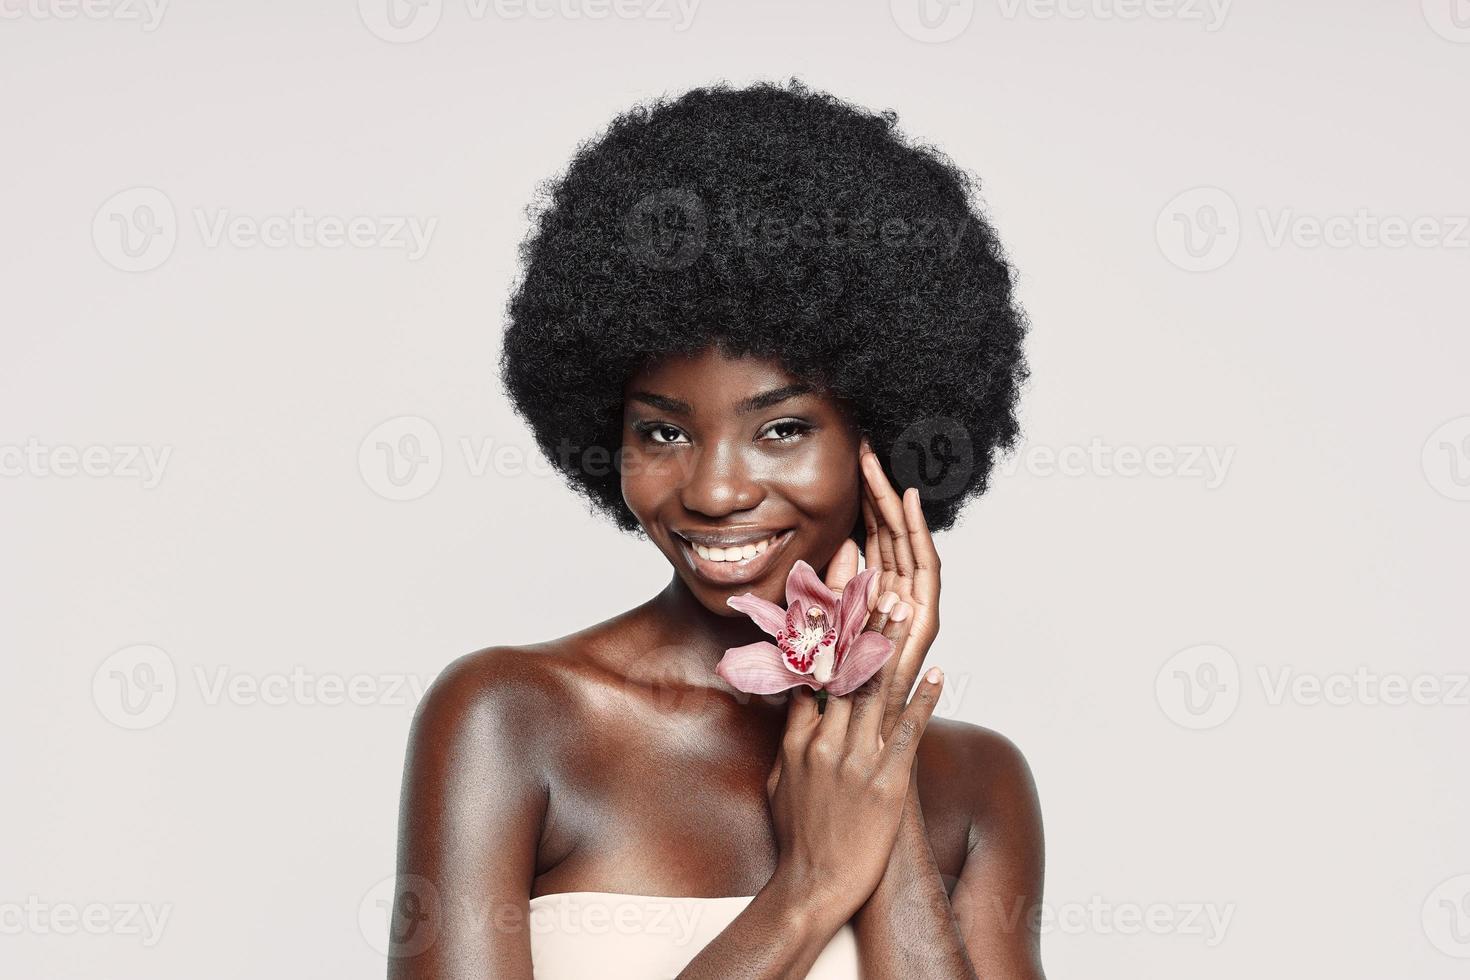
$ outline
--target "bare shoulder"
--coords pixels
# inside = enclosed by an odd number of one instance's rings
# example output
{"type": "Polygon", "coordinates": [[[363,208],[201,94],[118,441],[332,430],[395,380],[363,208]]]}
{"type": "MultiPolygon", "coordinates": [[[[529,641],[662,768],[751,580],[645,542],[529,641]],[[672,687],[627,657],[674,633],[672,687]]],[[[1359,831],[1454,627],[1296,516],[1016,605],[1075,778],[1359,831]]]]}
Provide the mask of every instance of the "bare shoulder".
{"type": "Polygon", "coordinates": [[[557,672],[546,665],[547,655],[533,647],[496,646],[461,656],[446,666],[427,689],[418,707],[414,722],[414,731],[432,735],[450,735],[467,727],[476,727],[543,710],[558,697],[557,672]]]}
{"type": "Polygon", "coordinates": [[[458,735],[492,732],[502,737],[517,733],[534,733],[543,740],[555,731],[558,721],[571,720],[578,705],[586,702],[588,689],[605,673],[589,653],[616,635],[621,616],[562,637],[532,644],[490,646],[457,658],[445,667],[426,690],[414,719],[414,737],[438,741],[458,735]]]}
{"type": "Polygon", "coordinates": [[[1018,745],[1000,732],[963,721],[936,718],[931,721],[919,748],[921,791],[945,801],[945,808],[967,815],[969,826],[967,836],[972,847],[979,838],[998,831],[1012,831],[1036,824],[1035,832],[1039,834],[1039,810],[1036,787],[1030,766],[1018,745]]]}

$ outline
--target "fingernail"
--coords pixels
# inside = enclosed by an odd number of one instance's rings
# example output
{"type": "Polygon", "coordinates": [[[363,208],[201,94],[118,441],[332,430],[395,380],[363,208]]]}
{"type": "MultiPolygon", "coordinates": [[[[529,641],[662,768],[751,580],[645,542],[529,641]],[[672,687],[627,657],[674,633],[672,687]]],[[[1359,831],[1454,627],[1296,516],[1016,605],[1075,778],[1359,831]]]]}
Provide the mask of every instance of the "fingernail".
{"type": "Polygon", "coordinates": [[[901,622],[907,619],[913,610],[907,602],[899,602],[891,617],[892,621],[897,622],[901,622]]]}
{"type": "Polygon", "coordinates": [[[895,592],[890,591],[883,594],[878,603],[878,611],[885,615],[889,614],[898,600],[898,597],[895,592]]]}
{"type": "Polygon", "coordinates": [[[942,680],[943,676],[943,672],[937,667],[931,667],[926,673],[925,677],[929,683],[936,684],[942,680]]]}

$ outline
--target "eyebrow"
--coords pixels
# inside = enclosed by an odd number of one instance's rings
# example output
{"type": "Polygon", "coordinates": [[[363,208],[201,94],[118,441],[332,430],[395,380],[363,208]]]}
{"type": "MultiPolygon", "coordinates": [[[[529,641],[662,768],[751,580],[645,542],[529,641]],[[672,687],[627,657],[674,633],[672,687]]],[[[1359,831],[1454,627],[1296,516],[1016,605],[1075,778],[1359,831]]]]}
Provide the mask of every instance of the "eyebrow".
{"type": "MultiPolygon", "coordinates": [[[[735,407],[736,413],[743,414],[764,409],[798,396],[812,392],[815,387],[809,383],[799,382],[766,391],[742,400],[735,407]]],[[[652,392],[640,391],[631,392],[629,396],[630,400],[640,401],[671,414],[688,416],[692,414],[691,406],[682,401],[652,392]]]]}

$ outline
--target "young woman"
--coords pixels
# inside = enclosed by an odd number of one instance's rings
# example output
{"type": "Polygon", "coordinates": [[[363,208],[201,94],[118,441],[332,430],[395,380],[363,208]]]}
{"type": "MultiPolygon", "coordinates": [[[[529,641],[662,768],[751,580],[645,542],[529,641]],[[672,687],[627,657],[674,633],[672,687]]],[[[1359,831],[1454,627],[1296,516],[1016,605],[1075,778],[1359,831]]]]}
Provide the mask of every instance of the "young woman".
{"type": "Polygon", "coordinates": [[[622,528],[644,536],[674,568],[669,585],[646,602],[606,622],[526,647],[493,646],[455,661],[433,685],[414,722],[405,774],[391,978],[579,978],[1040,978],[1036,921],[1044,866],[1039,807],[1027,764],[1009,740],[978,726],[931,718],[943,676],[923,664],[939,629],[940,562],[929,532],[952,527],[963,504],[984,491],[994,456],[1013,442],[1025,320],[1012,298],[1011,270],[965,175],[937,151],[905,141],[894,121],[795,84],[697,90],[621,114],[551,186],[526,243],[501,361],[507,390],[544,452],[574,488],[622,528]],[[725,651],[772,638],[726,600],[749,593],[781,605],[798,560],[839,593],[863,566],[875,569],[865,627],[891,639],[895,653],[862,687],[819,704],[808,683],[763,696],[738,692],[715,671],[725,651]]]}

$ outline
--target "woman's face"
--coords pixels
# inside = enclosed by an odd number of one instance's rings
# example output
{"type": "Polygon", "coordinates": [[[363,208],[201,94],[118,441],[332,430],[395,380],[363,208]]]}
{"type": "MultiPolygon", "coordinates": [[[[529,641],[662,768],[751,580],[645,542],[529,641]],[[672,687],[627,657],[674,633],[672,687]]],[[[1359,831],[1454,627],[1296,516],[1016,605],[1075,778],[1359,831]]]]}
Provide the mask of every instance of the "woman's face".
{"type": "Polygon", "coordinates": [[[853,529],[860,512],[859,434],[838,402],[770,361],[757,358],[729,358],[714,349],[700,354],[659,359],[634,375],[625,387],[622,453],[622,491],[626,504],[693,594],[711,611],[734,616],[725,599],[748,591],[783,605],[785,578],[797,559],[804,559],[820,572],[853,529]]]}

